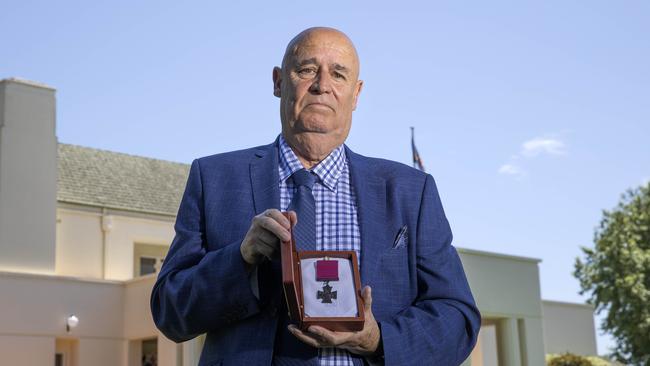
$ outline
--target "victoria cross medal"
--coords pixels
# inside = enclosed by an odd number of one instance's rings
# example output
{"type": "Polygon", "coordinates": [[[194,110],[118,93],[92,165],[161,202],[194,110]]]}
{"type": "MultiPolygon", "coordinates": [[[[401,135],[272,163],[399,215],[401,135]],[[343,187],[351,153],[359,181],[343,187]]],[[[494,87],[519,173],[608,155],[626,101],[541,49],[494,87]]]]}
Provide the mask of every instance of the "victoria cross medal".
{"type": "Polygon", "coordinates": [[[332,303],[332,299],[337,299],[337,291],[331,291],[333,287],[329,286],[329,281],[326,281],[323,287],[323,291],[318,291],[317,294],[317,299],[322,299],[322,303],[332,303]]]}
{"type": "Polygon", "coordinates": [[[324,282],[323,289],[322,291],[317,291],[317,299],[322,300],[322,303],[332,303],[332,299],[337,299],[337,291],[332,291],[332,286],[328,285],[330,281],[339,281],[338,268],[338,261],[334,260],[329,260],[326,256],[325,260],[318,260],[316,263],[316,280],[324,282]]]}

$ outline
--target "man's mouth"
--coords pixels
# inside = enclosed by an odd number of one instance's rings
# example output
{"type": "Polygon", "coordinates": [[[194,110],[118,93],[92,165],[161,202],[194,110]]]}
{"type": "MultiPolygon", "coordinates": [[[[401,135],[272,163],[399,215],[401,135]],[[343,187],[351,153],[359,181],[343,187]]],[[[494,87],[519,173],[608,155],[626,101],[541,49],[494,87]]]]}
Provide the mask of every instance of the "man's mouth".
{"type": "Polygon", "coordinates": [[[323,109],[334,110],[334,108],[333,108],[327,104],[315,102],[316,103],[310,103],[305,106],[305,108],[307,107],[311,107],[319,109],[323,109]]]}

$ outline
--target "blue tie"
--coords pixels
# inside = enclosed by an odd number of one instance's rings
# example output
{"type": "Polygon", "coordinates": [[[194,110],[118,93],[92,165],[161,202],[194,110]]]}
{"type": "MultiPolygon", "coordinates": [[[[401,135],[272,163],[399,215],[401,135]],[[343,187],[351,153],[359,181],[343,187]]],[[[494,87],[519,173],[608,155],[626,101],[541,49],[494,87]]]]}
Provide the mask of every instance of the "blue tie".
{"type": "Polygon", "coordinates": [[[292,179],[297,189],[289,206],[289,210],[296,211],[298,218],[298,222],[293,229],[293,232],[296,243],[296,249],[301,251],[308,250],[316,250],[316,235],[315,202],[312,192],[313,186],[318,179],[317,175],[304,169],[293,172],[292,179]]]}

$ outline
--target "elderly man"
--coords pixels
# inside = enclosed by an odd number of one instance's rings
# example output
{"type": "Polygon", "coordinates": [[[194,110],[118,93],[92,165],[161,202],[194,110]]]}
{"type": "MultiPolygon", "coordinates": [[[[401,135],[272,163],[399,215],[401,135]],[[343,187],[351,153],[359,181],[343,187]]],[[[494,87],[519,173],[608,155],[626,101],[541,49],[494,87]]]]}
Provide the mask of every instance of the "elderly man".
{"type": "Polygon", "coordinates": [[[451,243],[452,237],[432,176],[398,163],[356,155],[344,145],[362,86],[357,53],[348,36],[332,28],[309,28],[298,35],[288,44],[281,66],[273,69],[274,96],[280,97],[281,135],[270,145],[201,158],[193,162],[175,226],[176,235],[152,293],[151,305],[155,323],[165,335],[178,343],[207,332],[200,365],[361,365],[365,363],[400,365],[458,365],[471,353],[480,325],[480,316],[471,294],[458,256],[451,243]],[[289,324],[282,291],[278,256],[280,240],[289,240],[292,225],[306,233],[313,250],[355,250],[359,256],[366,326],[359,332],[335,332],[314,325],[304,332],[289,324]],[[280,211],[290,211],[289,220],[280,211]]]}

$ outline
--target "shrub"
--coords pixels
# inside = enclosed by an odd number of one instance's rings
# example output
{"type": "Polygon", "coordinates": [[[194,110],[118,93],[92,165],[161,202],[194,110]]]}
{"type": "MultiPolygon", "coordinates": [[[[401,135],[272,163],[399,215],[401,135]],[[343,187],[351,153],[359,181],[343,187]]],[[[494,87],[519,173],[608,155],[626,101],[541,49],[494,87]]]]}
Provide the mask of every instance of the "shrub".
{"type": "Polygon", "coordinates": [[[592,362],[587,359],[587,358],[570,353],[566,353],[552,358],[548,361],[548,366],[593,366],[592,362]]]}

